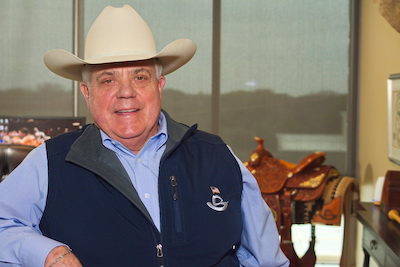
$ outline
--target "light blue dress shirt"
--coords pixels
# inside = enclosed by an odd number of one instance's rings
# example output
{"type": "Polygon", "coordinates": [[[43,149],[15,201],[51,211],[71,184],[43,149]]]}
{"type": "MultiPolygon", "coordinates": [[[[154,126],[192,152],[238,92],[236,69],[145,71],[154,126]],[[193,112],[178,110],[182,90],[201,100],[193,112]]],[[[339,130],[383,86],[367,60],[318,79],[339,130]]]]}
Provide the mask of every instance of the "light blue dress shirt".
{"type": "MultiPolygon", "coordinates": [[[[39,225],[46,203],[48,180],[46,147],[44,143],[32,151],[26,158],[0,185],[0,266],[23,266],[36,267],[43,266],[48,253],[55,247],[64,244],[41,235],[39,225]]],[[[278,233],[272,213],[262,198],[256,180],[238,158],[236,157],[241,169],[243,177],[242,206],[243,222],[242,243],[237,252],[238,257],[242,266],[289,266],[289,262],[280,249],[278,233]]],[[[103,145],[116,153],[130,177],[132,182],[142,201],[148,210],[156,226],[160,231],[160,220],[158,196],[158,173],[160,160],[165,148],[165,144],[168,137],[165,117],[162,113],[159,119],[160,129],[156,135],[150,138],[140,152],[136,155],[118,142],[109,138],[105,133],[101,132],[103,145]]]]}

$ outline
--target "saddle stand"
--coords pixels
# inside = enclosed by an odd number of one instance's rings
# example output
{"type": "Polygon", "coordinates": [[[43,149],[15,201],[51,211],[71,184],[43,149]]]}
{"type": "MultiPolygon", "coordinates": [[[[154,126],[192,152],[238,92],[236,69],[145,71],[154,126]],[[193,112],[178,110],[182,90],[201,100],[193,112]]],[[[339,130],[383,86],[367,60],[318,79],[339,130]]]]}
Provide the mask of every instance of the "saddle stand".
{"type": "Polygon", "coordinates": [[[272,154],[264,148],[263,139],[256,137],[257,147],[251,154],[249,160],[244,163],[257,180],[263,197],[273,213],[281,239],[281,248],[291,262],[290,267],[304,267],[314,266],[316,261],[316,257],[314,249],[315,243],[315,229],[314,224],[319,223],[329,225],[340,225],[343,203],[343,196],[351,184],[354,183],[354,179],[340,175],[335,167],[321,164],[325,161],[326,152],[315,152],[307,156],[297,164],[274,158],[272,154]],[[298,257],[294,249],[291,236],[291,228],[292,224],[305,224],[308,223],[312,224],[311,238],[308,250],[302,258],[298,257]]]}

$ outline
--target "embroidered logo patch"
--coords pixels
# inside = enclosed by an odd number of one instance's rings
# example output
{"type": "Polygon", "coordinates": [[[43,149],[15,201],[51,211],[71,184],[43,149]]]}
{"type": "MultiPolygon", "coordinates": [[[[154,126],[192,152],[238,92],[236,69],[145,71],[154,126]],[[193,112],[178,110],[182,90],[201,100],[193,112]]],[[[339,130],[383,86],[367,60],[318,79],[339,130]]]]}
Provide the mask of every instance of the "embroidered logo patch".
{"type": "Polygon", "coordinates": [[[216,211],[224,211],[227,209],[228,205],[228,201],[223,201],[222,197],[218,195],[220,192],[218,188],[214,186],[210,186],[210,188],[212,192],[212,201],[206,203],[210,208],[216,211]]]}

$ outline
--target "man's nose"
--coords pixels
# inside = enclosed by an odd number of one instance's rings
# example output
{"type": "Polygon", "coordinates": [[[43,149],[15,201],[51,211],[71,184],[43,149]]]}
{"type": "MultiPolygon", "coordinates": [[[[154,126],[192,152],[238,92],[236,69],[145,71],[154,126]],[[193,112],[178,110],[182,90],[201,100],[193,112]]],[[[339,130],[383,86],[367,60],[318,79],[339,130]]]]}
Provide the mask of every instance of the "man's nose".
{"type": "Polygon", "coordinates": [[[131,83],[127,82],[122,84],[121,84],[118,90],[117,95],[118,98],[131,98],[136,96],[136,89],[131,83]]]}

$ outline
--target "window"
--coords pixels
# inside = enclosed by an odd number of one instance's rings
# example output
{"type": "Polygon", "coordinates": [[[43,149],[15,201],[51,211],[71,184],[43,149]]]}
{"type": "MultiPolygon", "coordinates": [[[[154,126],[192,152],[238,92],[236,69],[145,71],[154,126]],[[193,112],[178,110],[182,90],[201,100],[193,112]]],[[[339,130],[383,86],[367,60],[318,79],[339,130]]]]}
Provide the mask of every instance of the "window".
{"type": "Polygon", "coordinates": [[[71,1],[55,1],[39,0],[35,1],[15,0],[7,0],[1,2],[0,17],[0,27],[1,31],[0,40],[1,45],[0,54],[1,69],[0,76],[1,83],[0,88],[0,114],[14,116],[49,116],[71,116],[73,99],[72,82],[64,79],[60,79],[47,70],[43,62],[43,56],[46,51],[55,48],[61,48],[72,51],[72,29],[73,25],[72,14],[73,6],[71,1]]]}

